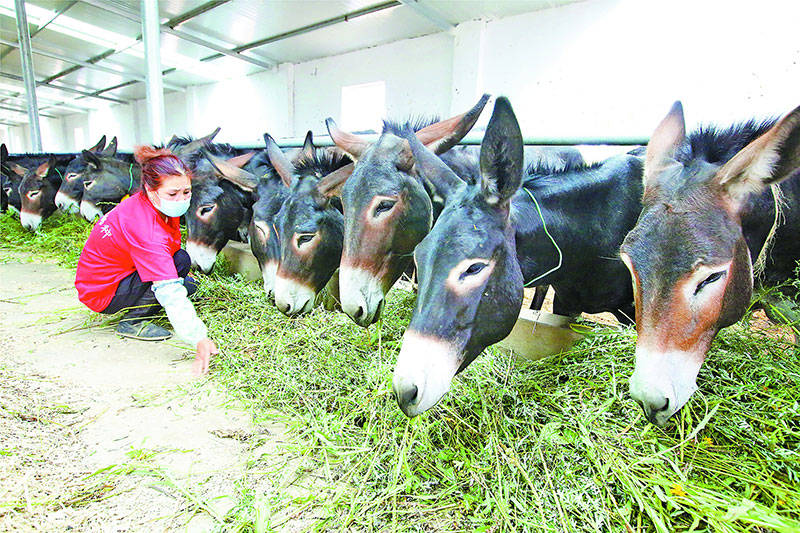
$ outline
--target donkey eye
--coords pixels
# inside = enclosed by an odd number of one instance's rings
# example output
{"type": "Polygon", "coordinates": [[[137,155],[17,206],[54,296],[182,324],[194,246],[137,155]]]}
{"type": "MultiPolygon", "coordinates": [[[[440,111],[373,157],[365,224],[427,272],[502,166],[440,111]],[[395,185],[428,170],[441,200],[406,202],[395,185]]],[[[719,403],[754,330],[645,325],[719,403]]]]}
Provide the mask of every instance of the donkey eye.
{"type": "Polygon", "coordinates": [[[392,209],[396,203],[396,201],[388,200],[382,200],[375,209],[374,216],[377,216],[392,209]]]}
{"type": "Polygon", "coordinates": [[[77,173],[68,173],[65,177],[66,180],[72,180],[78,177],[80,175],[77,173]]]}
{"type": "Polygon", "coordinates": [[[38,190],[32,190],[27,193],[28,198],[32,198],[31,199],[36,196],[42,191],[38,190]]]}
{"type": "Polygon", "coordinates": [[[89,189],[94,185],[95,181],[94,180],[90,180],[88,181],[84,181],[84,185],[85,189],[89,189]]]}
{"type": "Polygon", "coordinates": [[[211,212],[216,206],[215,204],[213,205],[204,205],[199,208],[199,216],[203,216],[211,212]]]}
{"type": "Polygon", "coordinates": [[[12,192],[12,188],[10,187],[6,188],[5,187],[4,191],[6,194],[6,195],[10,196],[12,192]]]}
{"type": "Polygon", "coordinates": [[[482,271],[487,265],[487,263],[477,262],[470,265],[464,272],[461,277],[462,279],[467,276],[475,275],[482,271]]]}
{"type": "Polygon", "coordinates": [[[315,233],[311,233],[309,234],[302,234],[297,237],[297,243],[298,247],[299,247],[311,241],[316,235],[315,233]]]}
{"type": "Polygon", "coordinates": [[[705,280],[698,284],[694,293],[696,295],[706,286],[717,281],[726,275],[726,271],[720,271],[710,274],[705,280]]]}

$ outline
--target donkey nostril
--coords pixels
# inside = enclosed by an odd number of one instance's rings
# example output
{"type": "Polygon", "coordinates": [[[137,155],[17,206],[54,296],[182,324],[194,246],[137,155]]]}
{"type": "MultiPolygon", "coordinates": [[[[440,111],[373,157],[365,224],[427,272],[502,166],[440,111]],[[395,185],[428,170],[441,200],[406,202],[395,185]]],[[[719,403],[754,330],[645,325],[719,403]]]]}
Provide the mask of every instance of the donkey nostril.
{"type": "Polygon", "coordinates": [[[360,318],[362,317],[364,313],[364,310],[363,306],[359,306],[357,310],[355,312],[355,318],[360,318]]]}
{"type": "Polygon", "coordinates": [[[665,411],[669,408],[670,401],[669,398],[665,398],[664,404],[659,408],[654,410],[658,412],[665,411]]]}
{"type": "Polygon", "coordinates": [[[418,394],[418,390],[417,386],[413,385],[400,392],[398,400],[401,405],[407,406],[413,404],[416,399],[418,394]]]}

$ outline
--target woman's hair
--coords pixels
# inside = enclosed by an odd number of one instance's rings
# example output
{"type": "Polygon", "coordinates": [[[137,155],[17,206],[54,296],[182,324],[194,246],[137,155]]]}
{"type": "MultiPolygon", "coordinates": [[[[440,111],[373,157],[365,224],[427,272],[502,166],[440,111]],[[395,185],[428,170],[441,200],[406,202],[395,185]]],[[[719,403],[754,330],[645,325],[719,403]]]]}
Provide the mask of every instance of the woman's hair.
{"type": "Polygon", "coordinates": [[[155,190],[159,188],[163,182],[165,178],[172,176],[185,175],[191,180],[193,176],[191,170],[185,165],[183,161],[176,156],[168,148],[156,148],[149,146],[141,145],[134,147],[134,156],[136,161],[141,165],[142,169],[141,176],[143,184],[150,190],[155,190]]]}

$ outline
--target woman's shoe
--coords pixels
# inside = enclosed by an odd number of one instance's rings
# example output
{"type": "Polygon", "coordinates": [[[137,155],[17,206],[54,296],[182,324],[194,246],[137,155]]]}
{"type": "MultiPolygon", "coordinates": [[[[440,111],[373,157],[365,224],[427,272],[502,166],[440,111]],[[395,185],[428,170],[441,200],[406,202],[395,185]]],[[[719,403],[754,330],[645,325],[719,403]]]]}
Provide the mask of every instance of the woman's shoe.
{"type": "Polygon", "coordinates": [[[168,339],[172,336],[171,332],[149,321],[140,319],[138,320],[124,319],[119,322],[115,332],[120,336],[139,340],[152,341],[159,341],[168,339]]]}

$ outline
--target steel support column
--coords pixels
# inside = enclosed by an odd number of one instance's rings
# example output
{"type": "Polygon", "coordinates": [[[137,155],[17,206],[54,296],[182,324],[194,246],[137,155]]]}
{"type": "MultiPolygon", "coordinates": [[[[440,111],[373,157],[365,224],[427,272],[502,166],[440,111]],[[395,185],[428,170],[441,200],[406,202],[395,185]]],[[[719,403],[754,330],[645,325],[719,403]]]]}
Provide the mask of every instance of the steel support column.
{"type": "Polygon", "coordinates": [[[142,31],[146,65],[146,90],[149,130],[149,137],[148,142],[156,144],[164,143],[165,120],[163,86],[160,56],[160,26],[158,6],[158,0],[142,0],[142,31]]]}
{"type": "Polygon", "coordinates": [[[18,40],[20,47],[20,52],[22,67],[23,79],[26,91],[27,101],[27,109],[30,129],[31,145],[32,151],[42,152],[42,144],[37,101],[36,94],[36,84],[32,59],[30,37],[25,8],[24,4],[24,0],[15,0],[15,7],[17,24],[18,40]]]}

